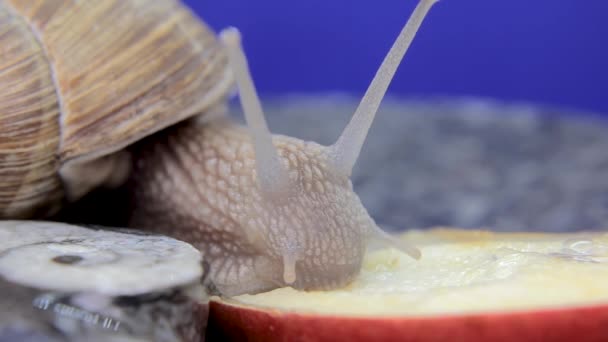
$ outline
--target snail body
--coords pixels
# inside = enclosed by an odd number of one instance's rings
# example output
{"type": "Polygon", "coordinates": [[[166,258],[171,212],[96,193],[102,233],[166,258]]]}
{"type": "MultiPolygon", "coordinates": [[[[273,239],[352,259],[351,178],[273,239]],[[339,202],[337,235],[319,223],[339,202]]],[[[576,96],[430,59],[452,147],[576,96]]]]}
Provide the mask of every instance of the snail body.
{"type": "Polygon", "coordinates": [[[133,175],[134,204],[131,225],[155,230],[191,242],[201,249],[210,265],[210,277],[225,295],[259,292],[283,286],[306,290],[329,289],[347,285],[359,272],[369,240],[376,240],[397,248],[415,258],[421,257],[417,249],[387,235],[376,225],[354,191],[350,178],[351,173],[381,100],[399,64],[423,19],[435,0],[422,0],[389,52],[351,121],[335,144],[324,146],[269,132],[240,44],[240,35],[236,29],[230,28],[220,32],[220,40],[224,44],[239,90],[239,95],[247,123],[247,129],[225,119],[208,122],[193,121],[170,130],[141,146],[137,152],[133,175]]]}
{"type": "Polygon", "coordinates": [[[190,242],[203,251],[207,261],[211,263],[210,276],[224,294],[256,292],[287,284],[301,288],[333,288],[346,284],[358,271],[366,246],[364,237],[373,224],[355,193],[347,176],[333,173],[329,165],[329,158],[323,146],[284,136],[276,136],[273,140],[285,169],[289,171],[290,186],[284,193],[268,194],[257,184],[254,147],[245,129],[228,120],[218,120],[204,125],[184,124],[138,147],[133,176],[133,215],[130,223],[131,227],[143,227],[190,242]]]}
{"type": "Polygon", "coordinates": [[[381,66],[352,119],[336,143],[329,147],[269,133],[249,72],[237,29],[226,29],[217,37],[176,1],[115,0],[97,1],[18,1],[0,0],[0,15],[3,31],[17,30],[23,35],[1,48],[1,59],[8,67],[0,72],[1,83],[15,85],[0,89],[0,171],[4,191],[0,191],[0,217],[18,218],[45,215],[56,210],[64,200],[75,200],[96,186],[122,184],[128,177],[133,206],[129,227],[152,230],[190,242],[201,250],[210,267],[210,277],[225,295],[257,292],[287,285],[306,290],[335,288],[349,283],[359,272],[369,240],[378,240],[418,258],[420,251],[385,234],[372,220],[353,189],[350,175],[384,93],[424,17],[436,0],[421,0],[381,66]],[[248,127],[241,127],[224,116],[224,104],[235,79],[248,127]],[[21,114],[23,121],[10,121],[21,114]]]}

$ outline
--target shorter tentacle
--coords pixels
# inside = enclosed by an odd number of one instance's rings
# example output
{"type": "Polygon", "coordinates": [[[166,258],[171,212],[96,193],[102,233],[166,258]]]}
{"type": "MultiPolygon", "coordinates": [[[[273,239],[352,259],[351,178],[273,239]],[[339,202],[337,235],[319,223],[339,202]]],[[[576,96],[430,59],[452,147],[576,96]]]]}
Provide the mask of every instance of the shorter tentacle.
{"type": "Polygon", "coordinates": [[[417,260],[421,258],[422,255],[419,249],[412,245],[386,232],[376,225],[374,224],[370,230],[369,238],[371,239],[369,246],[384,247],[382,248],[390,247],[394,248],[404,253],[417,260]]]}

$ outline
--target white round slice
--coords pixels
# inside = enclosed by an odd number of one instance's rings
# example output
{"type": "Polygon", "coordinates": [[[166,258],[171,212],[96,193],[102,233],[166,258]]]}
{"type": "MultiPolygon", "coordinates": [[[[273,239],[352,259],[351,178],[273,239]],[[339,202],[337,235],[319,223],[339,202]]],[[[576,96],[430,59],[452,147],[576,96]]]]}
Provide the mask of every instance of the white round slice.
{"type": "Polygon", "coordinates": [[[92,292],[113,296],[136,295],[191,284],[202,278],[202,257],[198,250],[188,244],[165,236],[151,235],[125,230],[98,230],[60,223],[32,221],[0,221],[0,276],[12,282],[36,288],[66,292],[92,292]]]}

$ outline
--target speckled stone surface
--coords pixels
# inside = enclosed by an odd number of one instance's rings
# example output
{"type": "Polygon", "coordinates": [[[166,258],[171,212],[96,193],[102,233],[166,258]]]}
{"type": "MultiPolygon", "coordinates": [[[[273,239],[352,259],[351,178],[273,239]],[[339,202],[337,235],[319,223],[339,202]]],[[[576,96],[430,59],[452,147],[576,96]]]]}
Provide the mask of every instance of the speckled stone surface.
{"type": "Polygon", "coordinates": [[[0,341],[198,341],[203,337],[208,313],[208,300],[204,269],[199,252],[187,244],[170,238],[123,229],[89,229],[70,225],[47,222],[0,221],[0,341]]]}
{"type": "Polygon", "coordinates": [[[82,297],[75,293],[64,293],[33,288],[6,281],[0,277],[0,342],[20,342],[67,341],[71,342],[88,341],[100,342],[105,341],[128,342],[163,341],[200,341],[204,336],[208,313],[208,303],[201,304],[189,298],[187,289],[177,288],[171,291],[151,293],[142,296],[110,297],[103,298],[107,303],[102,311],[92,310],[83,306],[82,297]]]}
{"type": "MultiPolygon", "coordinates": [[[[608,228],[608,122],[593,114],[524,104],[508,104],[476,99],[430,99],[414,101],[386,99],[381,107],[354,171],[353,182],[364,203],[377,222],[392,231],[441,225],[475,228],[483,227],[504,231],[554,231],[595,230],[608,228]]],[[[273,133],[283,133],[328,144],[335,140],[358,104],[358,99],[340,96],[325,97],[294,97],[266,102],[266,109],[269,125],[273,133]]]]}

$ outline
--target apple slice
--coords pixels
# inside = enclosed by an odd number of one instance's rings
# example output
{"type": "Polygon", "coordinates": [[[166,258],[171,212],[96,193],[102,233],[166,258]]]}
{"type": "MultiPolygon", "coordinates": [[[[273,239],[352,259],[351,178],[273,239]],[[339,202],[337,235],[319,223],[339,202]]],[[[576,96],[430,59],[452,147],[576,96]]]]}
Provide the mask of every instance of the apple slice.
{"type": "Polygon", "coordinates": [[[608,341],[608,233],[546,234],[522,233],[498,233],[443,229],[437,229],[425,232],[415,231],[404,234],[402,238],[421,247],[423,257],[417,262],[393,249],[368,252],[360,276],[346,288],[325,292],[301,292],[285,288],[255,295],[244,295],[228,299],[214,298],[211,303],[208,336],[219,340],[282,341],[608,341]]]}

